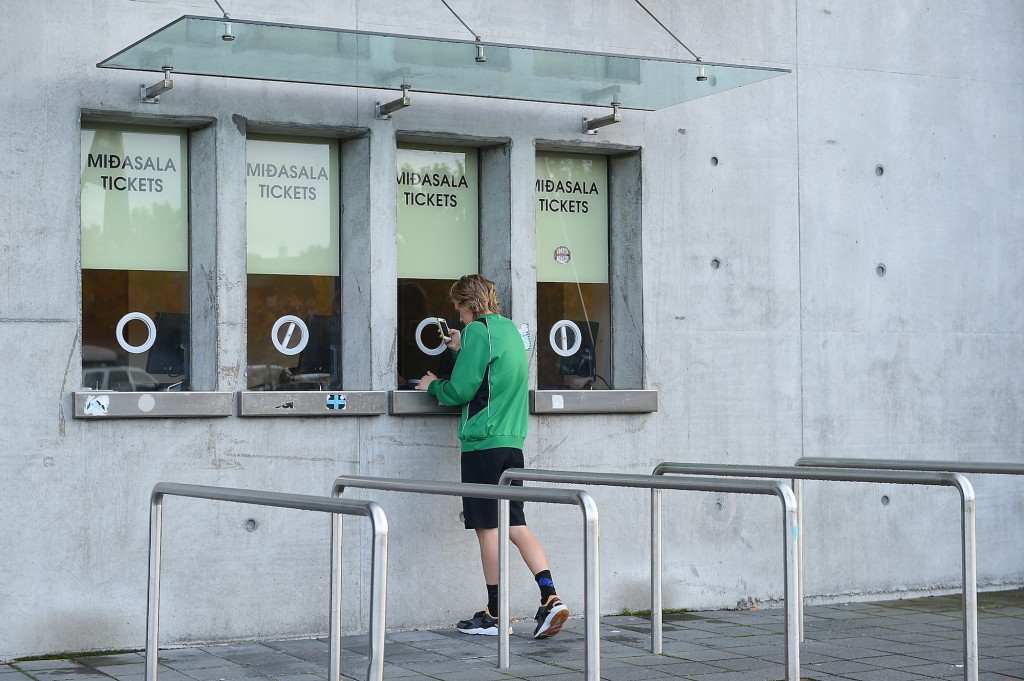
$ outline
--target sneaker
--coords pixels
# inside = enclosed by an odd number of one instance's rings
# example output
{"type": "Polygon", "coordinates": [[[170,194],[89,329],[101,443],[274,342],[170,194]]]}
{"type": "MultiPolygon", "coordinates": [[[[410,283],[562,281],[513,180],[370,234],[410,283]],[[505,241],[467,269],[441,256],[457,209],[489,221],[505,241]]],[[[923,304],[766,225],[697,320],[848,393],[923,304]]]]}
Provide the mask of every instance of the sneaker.
{"type": "Polygon", "coordinates": [[[535,618],[538,624],[534,632],[534,638],[545,638],[553,636],[561,630],[570,615],[569,609],[565,606],[557,595],[551,595],[546,603],[539,608],[535,618]]]}
{"type": "Polygon", "coordinates": [[[473,634],[493,636],[497,636],[499,632],[497,620],[485,609],[474,614],[471,619],[459,621],[456,626],[460,632],[467,634],[473,634]]]}

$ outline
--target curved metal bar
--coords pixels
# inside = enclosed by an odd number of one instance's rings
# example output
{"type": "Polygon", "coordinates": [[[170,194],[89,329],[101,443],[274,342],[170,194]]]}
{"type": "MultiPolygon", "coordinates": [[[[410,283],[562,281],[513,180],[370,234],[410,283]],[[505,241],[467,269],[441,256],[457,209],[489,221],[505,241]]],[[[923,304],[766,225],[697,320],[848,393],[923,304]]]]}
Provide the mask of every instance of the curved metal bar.
{"type": "Polygon", "coordinates": [[[510,584],[509,575],[510,507],[508,499],[498,499],[499,511],[499,668],[506,669],[510,667],[510,598],[509,594],[510,584]]]}
{"type": "Polygon", "coordinates": [[[366,476],[343,475],[336,478],[332,491],[333,496],[341,495],[346,487],[449,496],[466,496],[499,500],[503,499],[563,504],[582,506],[580,495],[587,495],[584,490],[562,490],[529,488],[519,488],[505,489],[495,485],[442,481],[388,478],[366,476]]]}
{"type": "Polygon", "coordinates": [[[663,519],[662,488],[651,488],[650,560],[651,590],[650,596],[651,604],[651,654],[661,655],[663,651],[663,578],[663,563],[664,559],[663,542],[663,519]]]}
{"type": "Polygon", "coordinates": [[[833,458],[823,457],[800,457],[794,465],[802,467],[872,469],[944,472],[1013,475],[1024,475],[1024,464],[1008,462],[974,461],[969,462],[959,461],[884,459],[833,458]]]}
{"type": "Polygon", "coordinates": [[[977,592],[976,539],[976,497],[971,483],[959,473],[955,473],[961,498],[962,560],[964,614],[963,619],[964,627],[965,675],[966,681],[977,681],[979,672],[978,633],[977,611],[978,607],[977,592]]]}
{"type": "Polygon", "coordinates": [[[663,653],[662,562],[663,557],[661,491],[666,489],[687,491],[730,492],[745,494],[764,494],[778,496],[782,503],[784,532],[783,542],[787,680],[796,681],[800,680],[799,645],[800,602],[799,597],[800,571],[797,549],[799,543],[798,509],[795,495],[786,483],[775,481],[744,480],[605,473],[540,470],[536,469],[508,469],[502,475],[498,484],[509,486],[513,480],[573,484],[588,484],[619,487],[645,488],[652,490],[651,513],[651,592],[652,611],[651,649],[654,654],[663,653]]]}
{"type": "Polygon", "coordinates": [[[162,546],[163,505],[165,496],[175,496],[330,513],[333,517],[331,568],[331,608],[330,681],[340,678],[341,535],[340,530],[340,515],[358,515],[370,518],[373,534],[370,631],[370,661],[367,674],[368,681],[383,681],[383,651],[385,624],[388,525],[386,515],[376,502],[233,488],[161,482],[153,487],[150,502],[150,531],[149,580],[147,612],[146,681],[157,681],[158,668],[159,620],[162,546]]]}
{"type": "Polygon", "coordinates": [[[584,599],[585,621],[585,654],[588,678],[590,680],[590,669],[598,670],[593,679],[600,679],[600,571],[599,548],[599,523],[597,506],[591,496],[585,492],[581,492],[581,509],[583,514],[585,527],[584,540],[584,599]]]}
{"type": "Polygon", "coordinates": [[[952,474],[918,471],[896,471],[837,469],[817,469],[808,467],[694,463],[684,462],[664,462],[655,467],[653,475],[675,474],[679,475],[718,476],[749,478],[781,478],[849,482],[887,483],[941,486],[958,486],[952,474]]]}
{"type": "MultiPolygon", "coordinates": [[[[388,548],[388,524],[386,516],[377,502],[365,502],[370,512],[373,537],[371,552],[370,612],[369,631],[370,637],[368,679],[383,679],[386,608],[388,548]]],[[[331,643],[329,665],[330,679],[341,679],[340,642],[342,634],[341,608],[342,604],[342,517],[335,513],[332,517],[332,540],[331,563],[332,577],[330,624],[331,643]]]]}
{"type": "Polygon", "coordinates": [[[340,496],[347,487],[425,494],[496,499],[499,503],[499,668],[509,668],[508,541],[508,500],[514,500],[575,505],[581,508],[584,521],[584,538],[585,678],[589,681],[600,681],[600,600],[599,595],[600,579],[598,545],[599,523],[597,508],[589,494],[582,490],[556,490],[428,480],[416,480],[345,475],[337,477],[332,488],[332,496],[340,496]]]}
{"type": "Polygon", "coordinates": [[[961,508],[964,632],[964,681],[978,681],[977,598],[975,511],[975,495],[971,483],[960,473],[907,470],[903,471],[841,468],[817,468],[798,466],[720,465],[698,463],[665,462],[655,467],[654,475],[674,474],[768,478],[787,478],[795,480],[819,480],[823,481],[880,483],[956,487],[960,494],[961,508]]]}
{"type": "Polygon", "coordinates": [[[775,484],[777,493],[782,501],[784,516],[784,559],[785,599],[787,638],[786,652],[787,660],[787,673],[792,673],[791,679],[800,680],[800,666],[799,653],[802,640],[803,605],[801,588],[803,567],[800,560],[801,554],[799,547],[802,543],[800,536],[800,513],[796,497],[790,486],[778,480],[775,484]]]}

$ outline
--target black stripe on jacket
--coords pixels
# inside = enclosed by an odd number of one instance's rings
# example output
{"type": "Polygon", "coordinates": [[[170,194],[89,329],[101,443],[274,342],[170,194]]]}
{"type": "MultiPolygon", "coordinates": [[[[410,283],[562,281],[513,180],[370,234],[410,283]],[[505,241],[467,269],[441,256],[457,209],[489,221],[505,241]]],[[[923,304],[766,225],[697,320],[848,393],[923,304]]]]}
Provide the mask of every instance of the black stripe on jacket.
{"type": "Polygon", "coordinates": [[[490,333],[486,318],[481,318],[475,321],[481,322],[488,330],[488,342],[489,346],[488,359],[488,364],[486,368],[480,385],[476,393],[467,406],[467,421],[488,407],[490,397],[489,374],[491,354],[490,347],[490,333]]]}

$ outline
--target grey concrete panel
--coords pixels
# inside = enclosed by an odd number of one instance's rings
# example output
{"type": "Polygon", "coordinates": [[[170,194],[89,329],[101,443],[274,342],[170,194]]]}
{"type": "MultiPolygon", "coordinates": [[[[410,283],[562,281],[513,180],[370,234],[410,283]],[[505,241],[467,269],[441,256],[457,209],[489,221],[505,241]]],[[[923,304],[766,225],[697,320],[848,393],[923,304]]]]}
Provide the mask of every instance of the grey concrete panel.
{"type": "Polygon", "coordinates": [[[853,5],[840,5],[798,1],[799,60],[802,64],[882,72],[920,74],[934,77],[1020,84],[1024,79],[1024,64],[1021,59],[1024,49],[1024,14],[1015,0],[991,0],[967,5],[955,4],[934,5],[922,0],[914,0],[896,5],[874,0],[853,5]]]}
{"type": "MultiPolygon", "coordinates": [[[[650,140],[644,151],[644,208],[645,302],[652,310],[645,316],[658,330],[662,324],[673,323],[671,331],[655,331],[646,342],[649,362],[656,362],[660,353],[671,352],[681,330],[771,330],[795,333],[800,323],[800,264],[796,136],[796,77],[786,76],[749,88],[744,88],[651,114],[644,124],[650,140]]],[[[654,381],[662,374],[656,368],[648,372],[654,381]]]]}
{"type": "Polygon", "coordinates": [[[1024,377],[1005,369],[1024,361],[1024,351],[1018,338],[1003,334],[809,333],[805,337],[805,423],[804,451],[822,455],[910,458],[965,456],[975,460],[1014,460],[1024,436],[1024,425],[1014,405],[1024,389],[1024,377]]]}
{"type": "Polygon", "coordinates": [[[688,320],[663,319],[659,338],[672,337],[673,343],[659,346],[659,352],[649,358],[652,373],[651,387],[659,389],[659,453],[666,460],[717,461],[735,463],[759,461],[788,465],[792,453],[800,449],[801,403],[799,340],[796,335],[734,331],[686,332],[688,320]]]}
{"type": "MultiPolygon", "coordinates": [[[[66,76],[54,84],[49,96],[35,81],[28,66],[36,60],[17,44],[4,42],[8,45],[3,51],[7,85],[0,97],[0,110],[8,124],[0,142],[0,152],[6,160],[0,192],[0,320],[5,324],[23,320],[76,321],[80,313],[80,280],[78,274],[80,255],[80,219],[78,199],[80,183],[80,130],[76,98],[59,96],[72,87],[66,76]],[[50,285],[41,288],[36,282],[44,275],[50,285]],[[67,144],[52,144],[58,138],[68,140],[67,144]],[[10,126],[16,120],[24,125],[10,126]]],[[[11,21],[45,21],[40,12],[26,7],[17,9],[11,21]]]]}
{"type": "MultiPolygon", "coordinates": [[[[11,446],[15,443],[23,446],[49,438],[63,438],[72,413],[69,392],[80,387],[82,379],[77,325],[70,321],[14,321],[6,320],[0,326],[3,338],[4,358],[8,370],[0,373],[0,411],[3,415],[3,429],[11,446]]],[[[7,448],[0,456],[14,460],[26,453],[7,448]]]]}
{"type": "Polygon", "coordinates": [[[800,80],[801,236],[805,329],[815,331],[1020,334],[1024,328],[1024,272],[1017,265],[1024,256],[1024,234],[1008,226],[1024,224],[1024,197],[1018,189],[1024,145],[1011,112],[1024,109],[1024,93],[1019,86],[964,80],[950,81],[909,75],[803,67],[800,80]],[[885,264],[884,277],[877,273],[878,264],[885,264]]]}

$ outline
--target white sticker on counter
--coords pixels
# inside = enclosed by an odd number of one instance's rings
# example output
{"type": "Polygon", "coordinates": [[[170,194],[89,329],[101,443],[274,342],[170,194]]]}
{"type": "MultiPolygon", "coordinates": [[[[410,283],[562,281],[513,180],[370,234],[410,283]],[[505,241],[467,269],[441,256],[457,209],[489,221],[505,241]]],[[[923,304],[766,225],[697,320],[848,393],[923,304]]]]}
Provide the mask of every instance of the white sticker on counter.
{"type": "Polygon", "coordinates": [[[138,403],[138,408],[143,412],[148,413],[152,411],[156,404],[154,397],[148,393],[140,396],[138,403]]]}

